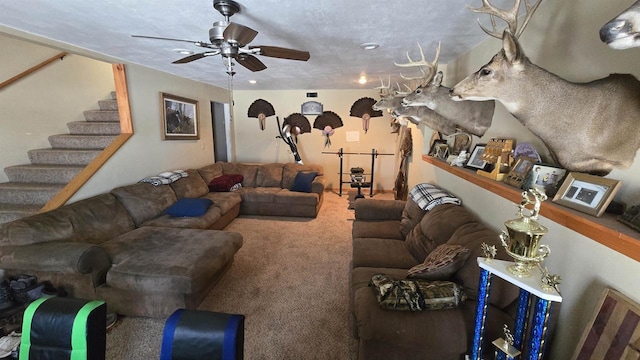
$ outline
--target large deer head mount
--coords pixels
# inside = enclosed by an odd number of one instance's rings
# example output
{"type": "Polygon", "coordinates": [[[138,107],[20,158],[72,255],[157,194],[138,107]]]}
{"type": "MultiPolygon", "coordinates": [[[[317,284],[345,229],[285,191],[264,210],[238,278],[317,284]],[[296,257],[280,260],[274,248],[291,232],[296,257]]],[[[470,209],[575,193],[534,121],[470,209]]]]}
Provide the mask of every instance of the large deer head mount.
{"type": "Polygon", "coordinates": [[[480,137],[482,137],[491,125],[495,106],[494,100],[479,102],[458,102],[451,98],[449,88],[441,85],[443,77],[442,72],[438,72],[430,83],[424,86],[420,86],[410,94],[403,98],[403,105],[413,107],[426,107],[437,113],[456,125],[463,131],[480,137]]]}
{"type": "Polygon", "coordinates": [[[455,123],[424,106],[416,107],[404,107],[403,106],[396,108],[393,112],[393,116],[397,118],[405,118],[416,125],[423,124],[432,129],[445,135],[451,135],[457,132],[457,127],[455,123]]]}
{"type": "Polygon", "coordinates": [[[600,30],[600,37],[602,41],[612,48],[617,49],[626,49],[640,46],[640,0],[604,25],[600,30]]]}
{"type": "Polygon", "coordinates": [[[432,80],[435,75],[437,71],[438,60],[440,55],[441,43],[439,42],[437,47],[435,56],[433,61],[430,62],[426,60],[423,50],[420,44],[418,42],[418,46],[421,57],[419,61],[412,60],[410,56],[408,50],[406,54],[409,61],[408,63],[398,63],[394,62],[394,65],[401,67],[418,67],[421,73],[421,76],[410,77],[400,73],[401,77],[406,80],[413,81],[418,81],[418,86],[422,85],[427,84],[432,80]]]}
{"type": "Polygon", "coordinates": [[[502,35],[503,48],[491,61],[453,87],[450,95],[456,100],[499,100],[511,114],[546,144],[554,160],[569,171],[585,172],[604,176],[615,168],[627,168],[632,164],[640,144],[640,82],[634,76],[617,74],[586,83],[572,83],[531,63],[524,53],[517,39],[507,28],[502,35]]]}

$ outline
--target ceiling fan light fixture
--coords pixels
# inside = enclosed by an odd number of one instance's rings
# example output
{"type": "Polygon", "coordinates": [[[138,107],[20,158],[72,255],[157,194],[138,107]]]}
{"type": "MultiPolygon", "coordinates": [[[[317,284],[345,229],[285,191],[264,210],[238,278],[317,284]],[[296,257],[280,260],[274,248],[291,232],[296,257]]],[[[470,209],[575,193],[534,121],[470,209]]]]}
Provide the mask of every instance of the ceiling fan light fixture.
{"type": "Polygon", "coordinates": [[[360,44],[360,48],[361,48],[364,50],[373,50],[379,48],[380,46],[379,44],[371,42],[366,42],[368,43],[364,43],[360,44]]]}
{"type": "Polygon", "coordinates": [[[173,51],[178,53],[181,54],[186,55],[190,55],[194,54],[194,51],[189,50],[180,48],[175,48],[177,49],[173,49],[173,51]]]}

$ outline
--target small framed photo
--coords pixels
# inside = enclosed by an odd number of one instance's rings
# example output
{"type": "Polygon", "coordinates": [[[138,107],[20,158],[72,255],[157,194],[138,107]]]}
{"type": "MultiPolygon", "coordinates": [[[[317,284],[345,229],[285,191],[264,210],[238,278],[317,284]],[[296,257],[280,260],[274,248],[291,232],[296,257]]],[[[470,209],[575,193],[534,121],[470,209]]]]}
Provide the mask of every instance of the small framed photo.
{"type": "Polygon", "coordinates": [[[524,156],[520,156],[516,161],[503,181],[508,184],[518,188],[522,187],[530,172],[534,165],[537,161],[537,159],[531,158],[524,156]]]}
{"type": "Polygon", "coordinates": [[[538,162],[534,165],[527,178],[524,185],[524,189],[527,190],[534,188],[544,191],[549,198],[553,198],[562,182],[567,172],[566,170],[557,166],[538,162]]]}
{"type": "Polygon", "coordinates": [[[598,217],[602,215],[613,198],[621,186],[621,181],[601,177],[577,172],[570,172],[566,177],[552,201],[561,205],[598,217]]]}
{"type": "Polygon", "coordinates": [[[442,152],[442,150],[445,146],[448,148],[447,140],[441,139],[435,139],[432,144],[428,155],[431,156],[438,157],[438,154],[442,152]]]}
{"type": "Polygon", "coordinates": [[[195,140],[199,139],[199,122],[198,102],[190,99],[160,92],[161,115],[162,127],[163,131],[162,136],[163,140],[195,140]]]}
{"type": "Polygon", "coordinates": [[[482,159],[482,156],[486,147],[486,144],[476,144],[473,150],[470,155],[468,160],[465,164],[464,167],[472,169],[481,170],[486,170],[488,166],[488,163],[482,159]]]}

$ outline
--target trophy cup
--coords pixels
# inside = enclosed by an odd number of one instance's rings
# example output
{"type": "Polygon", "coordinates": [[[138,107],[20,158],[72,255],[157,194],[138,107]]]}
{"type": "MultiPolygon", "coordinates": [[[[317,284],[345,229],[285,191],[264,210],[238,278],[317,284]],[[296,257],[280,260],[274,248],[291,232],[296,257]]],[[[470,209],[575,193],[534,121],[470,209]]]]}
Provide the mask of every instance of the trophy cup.
{"type": "Polygon", "coordinates": [[[548,232],[547,228],[538,223],[537,219],[541,204],[547,197],[544,193],[537,189],[531,189],[522,193],[522,198],[517,215],[520,216],[516,219],[509,220],[504,223],[508,231],[502,231],[500,238],[502,244],[508,254],[515,259],[515,264],[508,267],[508,270],[517,277],[529,277],[531,274],[530,269],[542,262],[549,255],[550,251],[548,246],[539,244],[542,237],[548,232]],[[529,215],[525,215],[526,206],[534,202],[534,207],[529,215]]]}

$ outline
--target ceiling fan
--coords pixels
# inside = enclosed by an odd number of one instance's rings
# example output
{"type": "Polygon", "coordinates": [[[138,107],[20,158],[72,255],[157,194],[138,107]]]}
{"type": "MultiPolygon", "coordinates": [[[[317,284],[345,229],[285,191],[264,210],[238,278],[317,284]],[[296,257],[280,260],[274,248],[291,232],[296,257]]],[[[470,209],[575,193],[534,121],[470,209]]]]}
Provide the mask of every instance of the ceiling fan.
{"type": "Polygon", "coordinates": [[[263,70],[267,68],[265,64],[254,55],[258,55],[291,60],[306,61],[310,58],[310,52],[272,46],[249,46],[248,44],[257,36],[258,32],[248,27],[228,21],[231,16],[240,11],[240,5],[232,0],[213,0],[213,7],[224,16],[224,20],[214,22],[212,27],[209,31],[209,42],[139,35],[132,35],[132,37],[186,42],[211,50],[190,55],[173,62],[175,64],[182,64],[211,56],[221,55],[224,59],[228,75],[233,76],[233,60],[248,69],[254,72],[263,70]]]}

